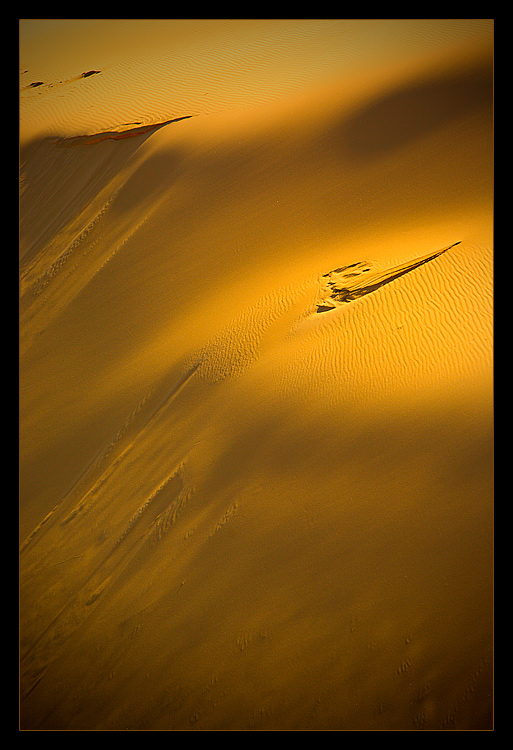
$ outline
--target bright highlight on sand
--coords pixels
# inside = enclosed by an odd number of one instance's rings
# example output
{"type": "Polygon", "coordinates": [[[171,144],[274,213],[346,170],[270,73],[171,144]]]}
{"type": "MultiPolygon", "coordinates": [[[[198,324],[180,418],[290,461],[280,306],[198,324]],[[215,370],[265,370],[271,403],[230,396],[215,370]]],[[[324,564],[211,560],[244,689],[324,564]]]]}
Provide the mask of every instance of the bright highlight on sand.
{"type": "Polygon", "coordinates": [[[485,19],[254,19],[29,19],[20,21],[20,501],[20,726],[21,730],[248,731],[492,730],[493,713],[493,21],[485,19]]]}

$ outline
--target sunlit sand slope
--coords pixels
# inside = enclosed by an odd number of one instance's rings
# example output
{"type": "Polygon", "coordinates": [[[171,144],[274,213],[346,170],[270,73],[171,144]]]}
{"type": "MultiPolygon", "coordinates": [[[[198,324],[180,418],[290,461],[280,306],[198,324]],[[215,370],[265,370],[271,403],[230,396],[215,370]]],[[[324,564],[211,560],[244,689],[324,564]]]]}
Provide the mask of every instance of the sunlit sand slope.
{"type": "Polygon", "coordinates": [[[136,124],[123,121],[79,129],[59,127],[22,145],[20,268],[20,588],[21,724],[24,729],[240,730],[490,729],[492,725],[492,221],[491,62],[484,46],[475,55],[429,54],[409,68],[399,64],[348,92],[341,76],[241,108],[221,106],[208,112],[170,111],[136,124]]]}

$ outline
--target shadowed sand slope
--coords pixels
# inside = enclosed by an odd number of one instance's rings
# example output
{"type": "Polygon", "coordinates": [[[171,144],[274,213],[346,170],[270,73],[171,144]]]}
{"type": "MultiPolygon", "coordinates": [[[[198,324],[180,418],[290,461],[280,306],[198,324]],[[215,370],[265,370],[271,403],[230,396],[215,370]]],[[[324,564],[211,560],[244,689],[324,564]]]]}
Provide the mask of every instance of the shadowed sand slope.
{"type": "Polygon", "coordinates": [[[492,77],[487,23],[417,28],[412,48],[381,38],[379,22],[246,23],[189,22],[190,39],[177,32],[172,59],[190,74],[170,89],[162,77],[144,93],[136,78],[153,58],[156,70],[169,71],[164,33],[146,23],[125,25],[127,47],[106,47],[102,36],[116,24],[84,21],[93,54],[88,56],[78,27],[69,22],[77,53],[42,59],[35,41],[23,73],[20,219],[20,632],[21,728],[97,730],[479,730],[492,728],[492,608],[493,486],[492,315],[493,268],[492,77]],[[217,93],[209,107],[192,107],[205,83],[212,85],[217,70],[217,93]],[[247,56],[246,90],[233,71],[242,48],[247,56]],[[354,64],[352,73],[336,55],[343,38],[354,64]],[[313,68],[308,75],[294,52],[303,46],[313,68]],[[360,59],[354,29],[367,40],[369,52],[360,59]],[[128,45],[136,30],[154,49],[128,45]]]}

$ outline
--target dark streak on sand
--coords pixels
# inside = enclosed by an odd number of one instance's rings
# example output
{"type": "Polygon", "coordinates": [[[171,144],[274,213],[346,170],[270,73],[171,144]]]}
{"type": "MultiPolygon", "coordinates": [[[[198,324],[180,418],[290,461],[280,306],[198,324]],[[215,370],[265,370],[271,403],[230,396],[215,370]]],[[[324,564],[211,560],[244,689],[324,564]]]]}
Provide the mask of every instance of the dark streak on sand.
{"type": "MultiPolygon", "coordinates": [[[[336,302],[344,302],[348,303],[373,292],[403,275],[434,259],[460,243],[459,241],[437,252],[400,265],[386,271],[375,273],[365,277],[365,286],[360,282],[349,281],[348,286],[341,287],[334,281],[327,282],[331,289],[331,298],[336,302]]],[[[357,262],[334,270],[323,276],[328,278],[334,273],[340,273],[357,265],[357,262]]],[[[336,305],[328,306],[323,304],[317,306],[317,313],[322,313],[335,309],[336,305]]],[[[349,273],[343,275],[342,279],[360,278],[361,273],[349,273]]],[[[368,268],[361,271],[368,271],[368,268]]]]}

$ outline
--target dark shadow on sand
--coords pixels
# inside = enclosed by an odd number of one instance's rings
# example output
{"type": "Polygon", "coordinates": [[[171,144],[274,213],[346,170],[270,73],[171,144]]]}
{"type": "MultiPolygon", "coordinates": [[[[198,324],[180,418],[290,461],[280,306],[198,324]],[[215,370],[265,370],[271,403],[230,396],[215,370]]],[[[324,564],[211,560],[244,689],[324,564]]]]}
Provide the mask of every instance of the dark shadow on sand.
{"type": "Polygon", "coordinates": [[[349,120],[344,118],[341,135],[348,157],[357,160],[371,159],[414,141],[452,120],[467,115],[474,110],[491,107],[493,102],[493,67],[490,62],[465,71],[413,83],[378,99],[359,111],[349,120]]]}

